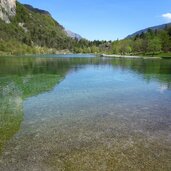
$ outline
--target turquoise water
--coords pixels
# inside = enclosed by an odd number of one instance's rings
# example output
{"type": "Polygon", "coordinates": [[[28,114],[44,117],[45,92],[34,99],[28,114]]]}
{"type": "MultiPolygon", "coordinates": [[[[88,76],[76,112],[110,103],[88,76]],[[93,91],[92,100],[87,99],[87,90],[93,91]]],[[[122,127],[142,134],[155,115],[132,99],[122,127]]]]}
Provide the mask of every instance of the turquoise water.
{"type": "Polygon", "coordinates": [[[41,55],[43,54],[39,55],[29,55],[27,56],[34,57],[39,57],[44,58],[42,57],[48,58],[46,57],[51,58],[93,58],[97,56],[93,54],[47,54],[41,55]]]}
{"type": "MultiPolygon", "coordinates": [[[[2,84],[1,87],[5,86],[11,87],[11,80],[16,87],[19,86],[20,93],[25,91],[25,87],[19,85],[15,77],[19,77],[27,88],[29,78],[37,76],[35,81],[29,82],[30,87],[38,91],[23,98],[17,94],[17,97],[21,97],[21,101],[23,114],[23,119],[18,130],[5,144],[2,151],[0,162],[0,170],[23,170],[30,171],[34,170],[38,171],[59,170],[105,170],[148,170],[171,170],[171,166],[170,162],[171,158],[171,60],[165,60],[122,59],[81,58],[21,58],[0,58],[1,72],[1,80],[10,77],[6,84],[2,84]],[[42,85],[47,85],[48,80],[52,83],[47,87],[39,87],[42,85]],[[43,75],[47,80],[39,77],[43,75]],[[35,84],[41,85],[35,88],[35,84]],[[60,82],[57,80],[60,76],[60,82]]],[[[13,88],[11,91],[17,90],[13,88]]]]}

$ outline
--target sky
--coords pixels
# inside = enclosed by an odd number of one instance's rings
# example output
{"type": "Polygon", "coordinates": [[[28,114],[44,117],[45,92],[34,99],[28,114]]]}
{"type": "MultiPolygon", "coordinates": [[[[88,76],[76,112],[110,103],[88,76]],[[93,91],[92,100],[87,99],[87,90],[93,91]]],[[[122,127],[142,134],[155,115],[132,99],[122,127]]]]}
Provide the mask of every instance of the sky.
{"type": "Polygon", "coordinates": [[[32,5],[32,6],[49,11],[55,20],[56,20],[67,29],[79,34],[83,37],[89,40],[113,40],[125,38],[128,35],[145,28],[166,23],[171,22],[171,0],[48,0],[19,0],[19,2],[32,5]]]}

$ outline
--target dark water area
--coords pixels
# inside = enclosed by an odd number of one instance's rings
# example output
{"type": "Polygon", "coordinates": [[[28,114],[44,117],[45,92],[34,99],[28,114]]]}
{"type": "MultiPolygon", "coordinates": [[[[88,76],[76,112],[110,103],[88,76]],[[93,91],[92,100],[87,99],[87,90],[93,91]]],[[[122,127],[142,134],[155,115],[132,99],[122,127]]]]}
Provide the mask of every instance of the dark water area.
{"type": "Polygon", "coordinates": [[[68,56],[48,57],[1,57],[0,60],[0,161],[0,170],[7,171],[34,171],[60,171],[64,170],[83,171],[98,170],[96,171],[130,170],[132,171],[171,170],[171,64],[171,60],[151,59],[112,59],[93,57],[68,56]]]}

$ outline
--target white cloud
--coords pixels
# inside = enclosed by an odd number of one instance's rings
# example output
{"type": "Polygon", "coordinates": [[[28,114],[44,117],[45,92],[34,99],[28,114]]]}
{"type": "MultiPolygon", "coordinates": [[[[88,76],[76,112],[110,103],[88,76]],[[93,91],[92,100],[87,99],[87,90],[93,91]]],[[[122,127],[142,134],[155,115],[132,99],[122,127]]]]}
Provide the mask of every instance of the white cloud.
{"type": "Polygon", "coordinates": [[[162,17],[169,21],[171,21],[171,13],[166,13],[162,15],[162,17]]]}

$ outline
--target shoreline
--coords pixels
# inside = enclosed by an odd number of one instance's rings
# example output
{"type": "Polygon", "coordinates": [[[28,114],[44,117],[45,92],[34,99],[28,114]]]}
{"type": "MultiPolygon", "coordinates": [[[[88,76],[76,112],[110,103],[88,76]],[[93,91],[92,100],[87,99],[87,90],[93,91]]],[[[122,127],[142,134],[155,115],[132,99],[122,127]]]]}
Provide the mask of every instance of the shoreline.
{"type": "Polygon", "coordinates": [[[116,58],[125,58],[129,59],[127,58],[132,59],[171,59],[171,57],[167,56],[169,57],[165,56],[135,56],[127,55],[123,55],[111,54],[113,55],[104,54],[88,53],[89,54],[85,53],[75,53],[69,52],[71,53],[43,53],[27,54],[20,54],[16,55],[12,54],[0,54],[0,58],[3,57],[22,57],[20,56],[25,57],[37,56],[42,55],[93,55],[97,57],[116,58]]]}
{"type": "Polygon", "coordinates": [[[155,57],[141,56],[136,56],[122,55],[114,55],[116,54],[112,55],[102,54],[99,56],[104,57],[108,57],[121,58],[129,58],[133,59],[131,58],[138,59],[162,59],[166,57],[161,58],[163,57],[159,57],[153,56],[155,57]]]}

